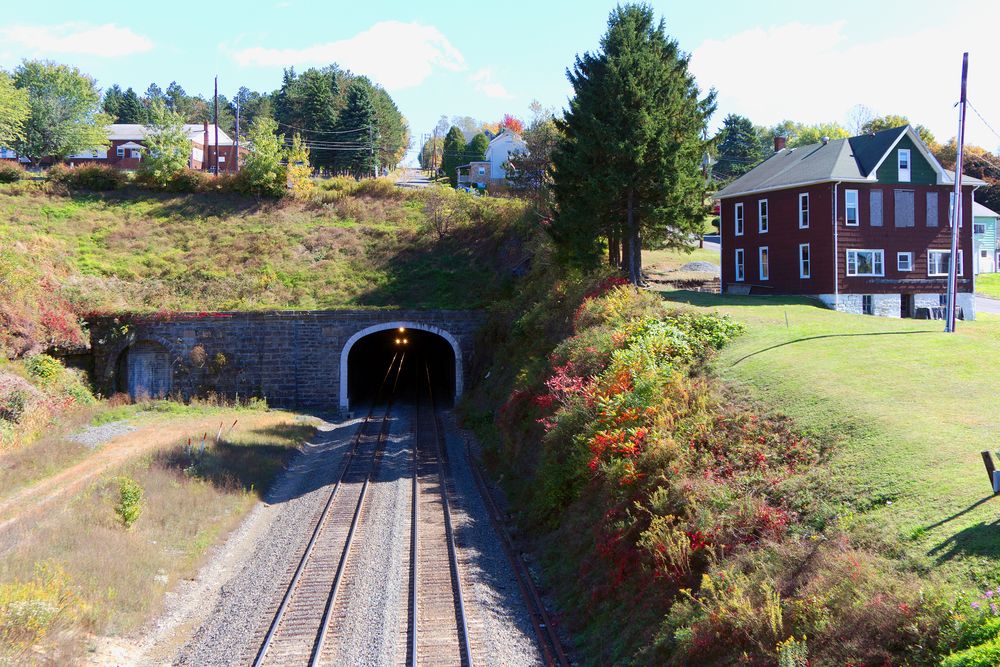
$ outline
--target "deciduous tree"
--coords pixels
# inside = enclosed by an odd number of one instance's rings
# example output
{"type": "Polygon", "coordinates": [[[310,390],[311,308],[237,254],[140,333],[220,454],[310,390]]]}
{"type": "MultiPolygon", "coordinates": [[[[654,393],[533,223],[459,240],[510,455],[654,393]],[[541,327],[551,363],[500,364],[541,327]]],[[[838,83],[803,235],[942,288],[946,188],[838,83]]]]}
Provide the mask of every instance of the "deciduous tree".
{"type": "Polygon", "coordinates": [[[14,147],[15,143],[23,138],[24,127],[29,117],[30,110],[27,90],[16,89],[13,81],[6,72],[0,71],[0,148],[14,147]]]}
{"type": "Polygon", "coordinates": [[[550,228],[564,259],[589,267],[599,262],[602,236],[608,241],[610,262],[623,267],[632,283],[641,282],[641,246],[643,241],[669,247],[687,246],[700,231],[706,208],[704,201],[705,185],[700,163],[708,144],[702,137],[709,115],[714,111],[714,91],[702,98],[693,76],[688,71],[688,57],[666,33],[664,21],[656,21],[651,7],[644,5],[624,5],[612,11],[607,32],[601,39],[599,52],[578,57],[568,76],[575,92],[568,111],[558,125],[563,135],[553,156],[557,214],[550,228]]]}
{"type": "Polygon", "coordinates": [[[246,191],[257,196],[279,197],[286,191],[286,171],[282,163],[285,153],[283,146],[284,142],[284,135],[278,135],[278,125],[272,118],[260,117],[255,120],[248,133],[249,151],[239,177],[246,191]]]}
{"type": "Polygon", "coordinates": [[[158,100],[149,111],[153,118],[146,137],[142,160],[140,164],[140,171],[147,181],[160,187],[166,187],[175,176],[187,167],[191,149],[191,144],[184,130],[184,119],[178,114],[167,109],[163,100],[158,100]]]}
{"type": "Polygon", "coordinates": [[[287,153],[287,183],[294,196],[301,196],[309,192],[312,186],[309,149],[304,143],[300,135],[297,133],[293,135],[292,143],[287,153]]]}
{"type": "MultiPolygon", "coordinates": [[[[861,126],[861,134],[867,134],[911,124],[908,118],[905,116],[894,114],[889,114],[884,116],[877,116],[869,120],[861,126]]],[[[914,129],[923,142],[930,148],[934,150],[938,145],[932,132],[924,125],[914,125],[914,129]]]]}
{"type": "Polygon", "coordinates": [[[17,88],[27,92],[30,114],[24,126],[23,136],[14,143],[15,150],[36,165],[43,158],[61,159],[71,154],[108,145],[106,128],[111,118],[100,111],[100,95],[93,79],[76,68],[47,61],[26,61],[15,70],[14,81],[17,88]]]}

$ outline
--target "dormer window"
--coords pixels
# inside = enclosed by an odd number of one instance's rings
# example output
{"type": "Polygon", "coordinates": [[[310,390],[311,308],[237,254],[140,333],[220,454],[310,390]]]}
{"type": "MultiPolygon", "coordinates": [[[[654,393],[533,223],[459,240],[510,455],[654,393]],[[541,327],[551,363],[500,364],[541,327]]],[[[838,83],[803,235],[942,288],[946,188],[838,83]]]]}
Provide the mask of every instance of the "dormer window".
{"type": "Polygon", "coordinates": [[[898,166],[898,182],[910,182],[911,178],[911,174],[910,149],[899,149],[897,154],[898,166]]]}

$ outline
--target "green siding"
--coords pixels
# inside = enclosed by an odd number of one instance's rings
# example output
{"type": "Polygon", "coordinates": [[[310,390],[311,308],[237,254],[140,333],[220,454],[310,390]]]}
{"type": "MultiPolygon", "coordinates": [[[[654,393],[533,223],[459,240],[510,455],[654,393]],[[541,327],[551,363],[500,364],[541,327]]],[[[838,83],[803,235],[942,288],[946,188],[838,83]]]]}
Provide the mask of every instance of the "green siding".
{"type": "Polygon", "coordinates": [[[986,225],[986,234],[974,234],[974,242],[977,249],[981,248],[988,249],[995,251],[997,247],[997,241],[996,218],[990,217],[974,217],[973,221],[977,224],[981,223],[986,225]]]}
{"type": "Polygon", "coordinates": [[[897,153],[899,149],[909,149],[911,162],[911,179],[908,183],[917,184],[935,184],[937,180],[936,172],[909,136],[904,136],[892,150],[878,169],[876,173],[878,182],[888,184],[898,184],[898,158],[897,153]]]}

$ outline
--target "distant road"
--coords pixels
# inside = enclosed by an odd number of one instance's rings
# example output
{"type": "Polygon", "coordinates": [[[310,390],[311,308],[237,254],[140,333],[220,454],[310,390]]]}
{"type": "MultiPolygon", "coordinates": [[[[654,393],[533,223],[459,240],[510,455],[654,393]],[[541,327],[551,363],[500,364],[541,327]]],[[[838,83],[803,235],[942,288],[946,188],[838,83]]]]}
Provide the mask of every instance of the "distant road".
{"type": "Polygon", "coordinates": [[[430,186],[430,180],[421,170],[413,168],[405,168],[399,180],[396,181],[396,185],[401,187],[424,188],[430,186]]]}
{"type": "Polygon", "coordinates": [[[992,299],[977,294],[976,301],[976,311],[994,314],[1000,314],[1000,300],[992,299]]]}

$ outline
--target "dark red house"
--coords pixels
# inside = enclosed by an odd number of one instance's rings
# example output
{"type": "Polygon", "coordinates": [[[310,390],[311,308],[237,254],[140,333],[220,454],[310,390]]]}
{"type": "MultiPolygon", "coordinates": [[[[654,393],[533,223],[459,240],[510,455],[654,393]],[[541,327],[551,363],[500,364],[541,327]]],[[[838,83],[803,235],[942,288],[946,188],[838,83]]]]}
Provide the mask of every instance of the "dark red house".
{"type": "MultiPolygon", "coordinates": [[[[722,289],[724,293],[809,295],[837,310],[909,318],[925,307],[930,314],[941,305],[946,291],[951,239],[951,208],[954,197],[954,174],[941,166],[911,126],[904,126],[871,134],[785,149],[783,139],[775,140],[775,154],[720,191],[722,289]]],[[[972,193],[983,181],[963,175],[963,218],[959,232],[958,305],[967,320],[975,317],[972,193]]]]}
{"type": "MultiPolygon", "coordinates": [[[[130,170],[137,169],[141,163],[146,136],[152,129],[142,124],[113,124],[108,127],[109,147],[96,149],[67,157],[66,162],[70,164],[99,163],[130,170]]],[[[216,130],[214,125],[207,123],[184,124],[184,130],[191,144],[188,162],[189,167],[197,170],[214,171],[216,150],[218,152],[220,173],[237,171],[236,145],[224,130],[218,130],[218,146],[216,146],[216,130]]],[[[241,147],[240,154],[245,155],[246,150],[241,147]]]]}

